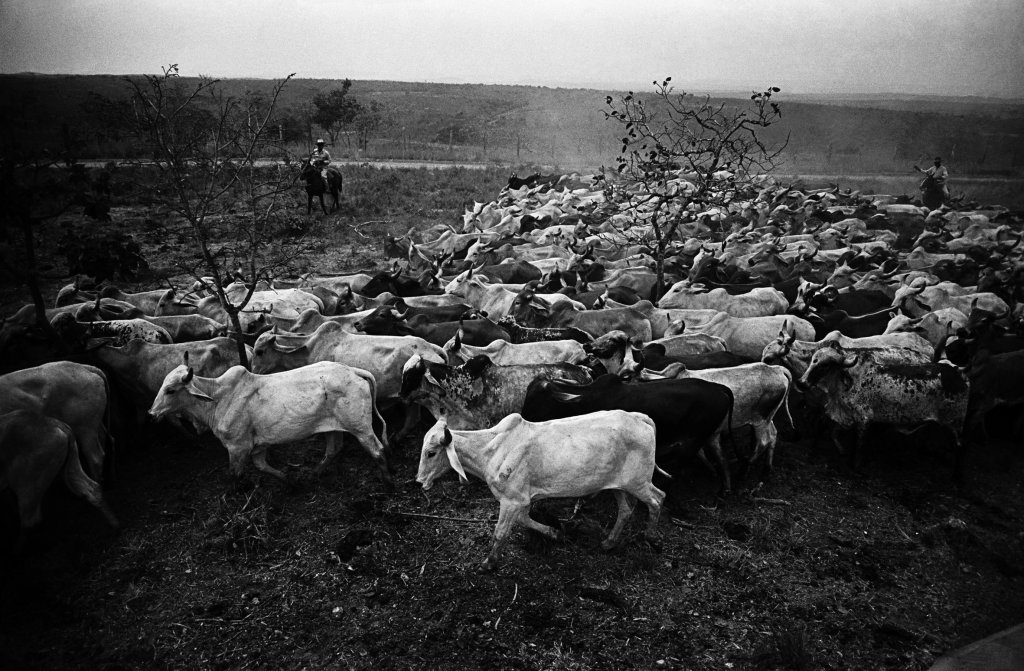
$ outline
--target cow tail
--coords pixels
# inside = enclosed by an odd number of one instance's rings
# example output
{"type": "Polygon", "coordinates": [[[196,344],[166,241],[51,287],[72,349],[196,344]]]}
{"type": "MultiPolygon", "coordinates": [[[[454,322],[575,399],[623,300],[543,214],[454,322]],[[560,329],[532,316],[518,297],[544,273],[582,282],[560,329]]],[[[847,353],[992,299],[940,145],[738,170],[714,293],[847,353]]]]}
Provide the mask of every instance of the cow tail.
{"type": "Polygon", "coordinates": [[[110,525],[116,529],[120,524],[103,498],[100,485],[86,474],[82,466],[76,439],[72,430],[64,423],[59,424],[67,440],[67,448],[63,471],[66,487],[75,495],[84,498],[90,503],[99,509],[110,525]]]}
{"type": "MultiPolygon", "coordinates": [[[[110,382],[105,372],[98,369],[100,375],[103,380],[105,389],[106,399],[103,422],[103,428],[105,432],[107,445],[106,456],[100,473],[107,479],[108,483],[113,483],[116,479],[116,442],[113,432],[113,399],[110,382]]],[[[77,454],[77,445],[75,450],[77,454]]]]}
{"type": "Polygon", "coordinates": [[[368,383],[370,388],[371,412],[372,412],[371,425],[372,429],[384,447],[386,453],[390,451],[390,447],[387,436],[387,427],[386,422],[380,413],[378,408],[376,396],[376,381],[371,373],[364,371],[360,371],[368,383]]]}
{"type": "MultiPolygon", "coordinates": [[[[789,384],[787,386],[785,393],[779,407],[785,408],[786,416],[789,422],[790,429],[794,431],[796,430],[795,424],[790,411],[788,400],[793,384],[791,375],[787,375],[789,384]]],[[[779,408],[777,406],[776,412],[777,414],[779,408]]],[[[788,369],[784,369],[789,373],[788,369]]]]}
{"type": "Polygon", "coordinates": [[[734,437],[733,424],[734,394],[731,389],[727,387],[729,399],[728,424],[729,437],[733,452],[738,458],[739,454],[737,449],[737,445],[734,437]]]}

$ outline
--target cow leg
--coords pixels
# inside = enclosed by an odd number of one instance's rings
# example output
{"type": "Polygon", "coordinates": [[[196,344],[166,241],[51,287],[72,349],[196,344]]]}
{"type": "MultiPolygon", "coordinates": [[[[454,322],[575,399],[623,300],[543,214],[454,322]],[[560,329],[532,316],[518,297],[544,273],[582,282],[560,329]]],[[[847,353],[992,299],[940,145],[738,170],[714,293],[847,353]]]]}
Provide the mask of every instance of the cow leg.
{"type": "Polygon", "coordinates": [[[855,426],[856,435],[856,439],[853,456],[855,469],[859,471],[862,469],[865,457],[864,452],[864,439],[868,428],[866,424],[859,424],[855,426]]]}
{"type": "Polygon", "coordinates": [[[728,496],[731,492],[731,476],[728,464],[724,456],[720,440],[720,434],[716,432],[708,441],[708,446],[720,469],[721,487],[722,496],[728,496]]]}
{"type": "Polygon", "coordinates": [[[953,429],[949,428],[953,443],[953,454],[954,464],[953,475],[954,483],[958,486],[964,485],[964,470],[965,450],[963,441],[960,435],[953,429]]]}
{"type": "Polygon", "coordinates": [[[774,426],[773,422],[770,420],[765,423],[754,425],[755,449],[747,463],[748,470],[764,455],[766,455],[764,470],[766,479],[770,474],[773,467],[773,460],[777,437],[777,430],[774,426]]]}
{"type": "Polygon", "coordinates": [[[263,445],[258,445],[253,447],[252,458],[253,462],[256,468],[261,471],[269,474],[279,479],[283,482],[288,483],[287,478],[283,472],[270,466],[267,461],[267,446],[263,445]]]}
{"type": "Polygon", "coordinates": [[[315,467],[314,472],[319,477],[323,472],[334,459],[340,450],[338,443],[338,438],[344,436],[339,436],[339,432],[325,432],[325,453],[320,463],[315,467]]]}
{"type": "Polygon", "coordinates": [[[613,493],[618,504],[618,508],[617,517],[612,529],[607,538],[601,544],[602,549],[607,551],[611,550],[617,546],[626,523],[632,515],[635,501],[633,496],[626,492],[621,490],[614,490],[613,493]]]}
{"type": "Polygon", "coordinates": [[[517,521],[522,525],[539,533],[553,540],[560,540],[561,536],[560,532],[549,526],[534,520],[529,514],[529,508],[526,508],[517,521]]]}
{"type": "Polygon", "coordinates": [[[401,441],[414,429],[420,420],[421,413],[419,404],[410,402],[403,403],[405,412],[404,422],[400,430],[392,437],[396,441],[401,441]]]}
{"type": "Polygon", "coordinates": [[[83,498],[99,510],[110,525],[114,528],[118,528],[119,524],[113,513],[103,498],[100,485],[88,477],[81,466],[77,447],[73,436],[69,435],[69,445],[68,454],[64,467],[64,477],[66,485],[72,493],[83,498]]]}
{"type": "Polygon", "coordinates": [[[386,488],[393,491],[394,485],[388,460],[386,453],[386,449],[373,433],[372,430],[357,432],[352,432],[353,435],[368,454],[373,458],[377,465],[386,488]]]}
{"type": "Polygon", "coordinates": [[[44,487],[42,482],[33,483],[24,483],[29,486],[17,486],[13,487],[17,501],[19,518],[22,530],[37,526],[42,521],[42,500],[48,486],[53,480],[46,479],[44,487]]]}
{"type": "Polygon", "coordinates": [[[658,536],[657,526],[659,519],[662,506],[667,494],[650,483],[645,483],[647,490],[637,497],[646,504],[648,511],[648,522],[645,534],[646,539],[653,544],[657,542],[658,536]]]}
{"type": "Polygon", "coordinates": [[[840,433],[843,427],[838,424],[834,424],[831,431],[831,437],[834,445],[839,455],[846,455],[846,449],[844,448],[840,439],[840,433]]]}
{"type": "Polygon", "coordinates": [[[529,506],[509,499],[504,499],[499,502],[499,514],[494,533],[492,548],[483,565],[486,570],[493,570],[497,568],[500,552],[508,537],[517,519],[525,513],[528,517],[529,506]]]}

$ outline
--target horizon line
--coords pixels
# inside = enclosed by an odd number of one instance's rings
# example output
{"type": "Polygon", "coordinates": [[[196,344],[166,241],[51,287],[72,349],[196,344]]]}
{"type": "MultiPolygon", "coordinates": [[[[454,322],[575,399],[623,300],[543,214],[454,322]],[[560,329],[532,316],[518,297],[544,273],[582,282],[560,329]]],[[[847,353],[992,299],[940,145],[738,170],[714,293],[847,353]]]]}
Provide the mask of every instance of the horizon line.
{"type": "MultiPolygon", "coordinates": [[[[497,86],[519,88],[539,88],[600,91],[649,92],[621,82],[567,81],[547,81],[543,83],[520,83],[385,78],[379,77],[357,77],[303,76],[296,74],[291,78],[297,80],[342,81],[348,79],[354,82],[382,82],[400,84],[427,84],[451,86],[497,86]]],[[[781,94],[797,96],[843,96],[859,98],[872,97],[899,98],[968,99],[983,99],[1005,103],[1024,104],[1024,97],[979,93],[966,93],[955,95],[936,93],[881,90],[875,91],[800,88],[790,89],[781,87],[781,94]]],[[[695,82],[688,85],[673,82],[673,88],[691,94],[748,95],[755,89],[729,84],[702,84],[695,82]]],[[[89,73],[20,71],[16,72],[0,72],[0,76],[85,77],[141,77],[151,73],[89,73]]],[[[250,80],[279,81],[285,78],[254,75],[209,75],[198,73],[179,75],[185,78],[198,78],[204,76],[219,80],[250,80]]]]}

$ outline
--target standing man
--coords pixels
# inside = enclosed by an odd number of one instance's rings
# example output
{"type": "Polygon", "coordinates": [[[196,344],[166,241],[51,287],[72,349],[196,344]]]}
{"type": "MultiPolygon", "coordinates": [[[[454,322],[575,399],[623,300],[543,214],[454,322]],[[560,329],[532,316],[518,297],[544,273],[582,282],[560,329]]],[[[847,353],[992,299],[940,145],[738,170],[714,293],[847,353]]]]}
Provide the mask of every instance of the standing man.
{"type": "Polygon", "coordinates": [[[920,169],[917,165],[914,166],[915,170],[927,176],[921,184],[921,188],[924,188],[928,178],[932,178],[937,186],[941,187],[943,194],[943,202],[949,201],[949,193],[947,184],[948,174],[948,169],[942,165],[941,157],[935,157],[933,166],[925,170],[920,169]]]}
{"type": "Polygon", "coordinates": [[[331,162],[331,157],[325,146],[323,138],[316,141],[316,148],[312,153],[310,157],[310,163],[315,167],[319,169],[322,177],[325,189],[328,189],[327,168],[331,162]]]}

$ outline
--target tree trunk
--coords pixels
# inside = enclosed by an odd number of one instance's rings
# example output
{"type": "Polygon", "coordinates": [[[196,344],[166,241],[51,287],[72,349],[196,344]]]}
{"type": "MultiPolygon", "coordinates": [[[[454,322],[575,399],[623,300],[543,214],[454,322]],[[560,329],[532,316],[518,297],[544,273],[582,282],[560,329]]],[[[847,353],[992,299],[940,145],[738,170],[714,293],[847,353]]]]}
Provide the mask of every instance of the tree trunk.
{"type": "Polygon", "coordinates": [[[228,312],[230,322],[236,344],[240,362],[246,369],[251,371],[251,366],[249,361],[243,334],[238,315],[238,311],[230,308],[228,312]]]}

